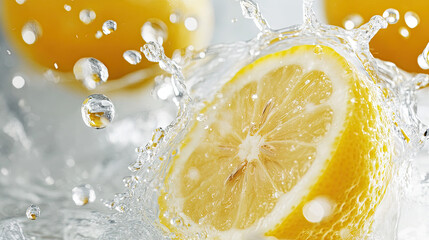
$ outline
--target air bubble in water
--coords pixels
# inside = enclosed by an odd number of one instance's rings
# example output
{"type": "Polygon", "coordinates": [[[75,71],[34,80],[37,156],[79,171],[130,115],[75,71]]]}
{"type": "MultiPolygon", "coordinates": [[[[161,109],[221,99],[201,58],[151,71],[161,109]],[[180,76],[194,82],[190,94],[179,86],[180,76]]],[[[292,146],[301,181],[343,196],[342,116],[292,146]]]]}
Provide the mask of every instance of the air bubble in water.
{"type": "Polygon", "coordinates": [[[194,17],[187,17],[184,22],[185,28],[190,31],[194,31],[197,30],[199,24],[197,19],[194,17]]]}
{"type": "Polygon", "coordinates": [[[23,27],[21,32],[22,36],[22,38],[26,44],[31,45],[35,43],[37,39],[41,36],[42,33],[40,25],[35,21],[28,21],[23,27]]]}
{"type": "Polygon", "coordinates": [[[66,11],[71,11],[71,9],[72,9],[70,5],[66,4],[65,3],[64,8],[66,11]]]}
{"type": "Polygon", "coordinates": [[[159,44],[156,42],[151,41],[153,42],[149,42],[143,46],[142,51],[148,60],[152,62],[158,62],[162,60],[163,52],[163,47],[159,44]]]}
{"type": "Polygon", "coordinates": [[[164,43],[168,36],[168,30],[166,24],[162,21],[158,19],[150,19],[146,22],[145,22],[141,29],[141,35],[144,41],[148,42],[146,43],[153,42],[157,42],[162,45],[164,43]]]}
{"type": "Polygon", "coordinates": [[[404,27],[400,27],[399,29],[399,33],[402,37],[407,38],[408,38],[410,34],[408,29],[404,27]]]}
{"type": "Polygon", "coordinates": [[[109,75],[107,68],[103,63],[98,60],[94,58],[82,58],[75,63],[73,70],[75,76],[77,80],[81,80],[85,86],[89,89],[95,89],[99,85],[107,81],[109,75]]]}
{"type": "Polygon", "coordinates": [[[317,223],[321,221],[332,214],[333,206],[332,202],[328,199],[324,197],[318,197],[314,199],[305,204],[303,208],[303,214],[306,220],[312,223],[317,223]]]}
{"type": "Polygon", "coordinates": [[[104,128],[113,121],[115,114],[115,109],[113,103],[105,95],[101,94],[94,94],[87,97],[84,101],[81,108],[81,112],[84,123],[88,126],[96,129],[100,129],[104,128]]]}
{"type": "Polygon", "coordinates": [[[429,42],[423,51],[418,57],[418,64],[421,68],[425,70],[429,69],[429,42]]]}
{"type": "Polygon", "coordinates": [[[398,10],[391,8],[385,10],[382,16],[384,17],[389,24],[396,24],[400,18],[400,14],[399,14],[398,10]]]}
{"type": "Polygon", "coordinates": [[[175,12],[176,13],[172,13],[169,17],[169,19],[171,23],[178,23],[180,20],[180,14],[175,12]]]}
{"type": "Polygon", "coordinates": [[[357,14],[351,14],[344,19],[343,24],[344,28],[347,30],[351,30],[358,27],[363,23],[363,19],[361,15],[357,14]]]}
{"type": "Polygon", "coordinates": [[[80,11],[79,16],[80,20],[85,24],[89,24],[96,18],[96,14],[93,10],[87,9],[83,9],[85,10],[80,11]]]}
{"type": "Polygon", "coordinates": [[[73,188],[72,191],[72,198],[74,202],[77,206],[82,206],[95,201],[96,197],[96,196],[95,192],[92,186],[88,184],[84,184],[73,188]]]}
{"type": "Polygon", "coordinates": [[[411,28],[413,28],[417,27],[420,22],[420,19],[417,13],[410,11],[409,11],[405,13],[404,18],[407,26],[411,28]]]}
{"type": "Polygon", "coordinates": [[[40,208],[36,205],[31,205],[27,208],[26,213],[26,215],[28,219],[32,220],[36,220],[39,216],[40,218],[40,208]]]}
{"type": "Polygon", "coordinates": [[[108,20],[103,23],[102,30],[105,35],[108,35],[117,30],[117,23],[115,21],[111,20],[108,20]]]}
{"type": "Polygon", "coordinates": [[[140,52],[133,50],[128,50],[124,52],[123,57],[127,62],[133,65],[135,65],[141,62],[142,57],[140,53],[140,52]]]}
{"type": "Polygon", "coordinates": [[[96,38],[99,39],[103,36],[103,33],[101,31],[97,31],[95,35],[96,38]]]}

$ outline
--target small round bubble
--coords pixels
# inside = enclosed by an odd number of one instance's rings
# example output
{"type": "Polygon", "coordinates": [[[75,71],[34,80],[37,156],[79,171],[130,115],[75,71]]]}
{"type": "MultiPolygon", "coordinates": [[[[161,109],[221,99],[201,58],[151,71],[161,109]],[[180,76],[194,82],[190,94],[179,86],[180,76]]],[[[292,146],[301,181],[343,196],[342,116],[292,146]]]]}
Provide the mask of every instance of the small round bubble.
{"type": "Polygon", "coordinates": [[[92,10],[88,9],[84,9],[80,11],[79,16],[80,20],[85,24],[90,24],[96,17],[96,13],[92,10]]]}
{"type": "Polygon", "coordinates": [[[40,218],[40,208],[36,205],[31,205],[27,208],[26,213],[26,215],[28,219],[32,220],[36,220],[39,216],[40,218]]]}
{"type": "Polygon", "coordinates": [[[363,22],[364,21],[361,15],[357,14],[351,14],[346,17],[343,22],[343,25],[346,30],[351,30],[360,26],[363,22]]]}
{"type": "Polygon", "coordinates": [[[184,22],[185,26],[186,29],[190,31],[194,31],[197,30],[199,24],[197,19],[194,17],[189,17],[187,18],[186,18],[184,22]]]}
{"type": "Polygon", "coordinates": [[[38,22],[34,21],[28,21],[23,27],[21,31],[22,38],[25,43],[29,45],[30,45],[34,44],[37,40],[42,35],[42,31],[40,26],[38,22]]]}
{"type": "Polygon", "coordinates": [[[140,52],[133,50],[128,50],[124,52],[123,57],[129,64],[135,65],[141,62],[142,58],[140,52]]]}
{"type": "Polygon", "coordinates": [[[91,90],[96,88],[99,85],[107,81],[109,75],[107,67],[100,61],[94,58],[82,58],[77,61],[73,67],[73,71],[76,79],[82,81],[85,87],[91,90]]]}
{"type": "Polygon", "coordinates": [[[96,197],[96,196],[95,192],[92,186],[88,184],[84,184],[73,188],[72,191],[72,198],[74,202],[77,206],[82,206],[95,201],[96,197]]]}
{"type": "Polygon", "coordinates": [[[108,20],[103,23],[102,30],[105,35],[108,35],[117,30],[117,23],[115,21],[111,20],[108,20]]]}
{"type": "Polygon", "coordinates": [[[162,45],[164,43],[168,36],[168,30],[166,24],[162,21],[158,19],[150,19],[146,22],[145,22],[141,29],[141,35],[144,41],[148,43],[149,42],[157,42],[162,45]]]}
{"type": "Polygon", "coordinates": [[[395,24],[399,21],[400,17],[398,10],[391,8],[384,10],[383,16],[389,24],[395,24]]]}
{"type": "Polygon", "coordinates": [[[109,125],[113,121],[115,114],[115,109],[113,104],[110,99],[105,96],[101,94],[93,94],[86,98],[82,105],[81,110],[82,117],[85,124],[89,127],[97,129],[102,129],[109,125]]]}
{"type": "Polygon", "coordinates": [[[412,11],[409,11],[405,13],[404,17],[406,25],[410,28],[414,28],[418,26],[420,22],[420,18],[419,18],[418,14],[412,11]]]}

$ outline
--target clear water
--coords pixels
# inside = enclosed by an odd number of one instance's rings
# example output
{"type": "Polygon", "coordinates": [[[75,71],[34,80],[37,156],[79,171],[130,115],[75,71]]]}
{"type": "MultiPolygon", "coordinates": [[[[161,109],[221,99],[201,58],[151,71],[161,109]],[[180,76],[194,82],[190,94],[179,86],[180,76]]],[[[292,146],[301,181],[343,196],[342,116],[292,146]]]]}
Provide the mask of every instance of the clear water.
{"type": "MultiPolygon", "coordinates": [[[[426,140],[425,133],[427,126],[418,119],[417,96],[429,82],[428,75],[412,75],[398,69],[393,64],[372,58],[368,48],[368,43],[378,30],[394,20],[389,20],[392,15],[375,17],[368,23],[352,31],[346,31],[341,28],[319,24],[311,11],[310,2],[306,2],[305,23],[279,30],[272,30],[252,1],[242,1],[244,15],[254,20],[260,32],[256,38],[250,41],[212,46],[200,52],[189,50],[183,56],[170,59],[163,55],[161,45],[150,41],[143,50],[148,59],[157,62],[168,74],[158,78],[153,93],[162,100],[172,101],[178,108],[178,115],[172,123],[163,128],[157,128],[147,144],[139,143],[144,137],[130,135],[136,132],[147,133],[149,129],[154,129],[152,116],[131,116],[108,127],[102,135],[90,134],[88,139],[76,139],[94,147],[90,151],[86,151],[57,163],[56,169],[76,167],[77,163],[90,158],[97,158],[97,151],[106,151],[105,141],[111,142],[113,147],[99,166],[93,167],[94,171],[86,174],[84,169],[75,169],[69,177],[70,182],[55,182],[61,173],[49,172],[35,173],[33,169],[44,169],[42,158],[52,156],[54,152],[67,152],[69,148],[56,145],[50,149],[40,147],[35,129],[21,123],[20,119],[32,117],[26,110],[28,103],[15,99],[7,100],[0,97],[0,109],[7,118],[1,120],[5,136],[0,136],[2,153],[18,154],[22,157],[34,157],[34,162],[25,169],[20,169],[22,176],[34,176],[35,185],[28,185],[26,181],[8,178],[14,174],[12,163],[8,163],[9,168],[1,168],[0,183],[15,191],[2,192],[2,216],[18,215],[8,212],[8,205],[22,205],[22,218],[0,220],[0,236],[6,239],[93,239],[168,239],[174,236],[164,231],[158,220],[159,213],[157,201],[163,178],[171,160],[177,153],[179,144],[192,122],[203,120],[204,116],[194,117],[199,107],[199,103],[215,96],[217,90],[245,65],[264,55],[300,44],[324,44],[332,47],[361,69],[380,78],[377,84],[390,90],[391,97],[386,99],[386,107],[395,113],[397,126],[391,126],[395,131],[397,176],[377,213],[377,219],[389,220],[393,225],[386,226],[381,220],[375,223],[372,239],[422,239],[429,236],[428,225],[407,226],[401,222],[409,215],[415,216],[419,210],[428,205],[429,179],[425,173],[429,171],[429,167],[422,167],[415,156],[426,140]],[[104,179],[102,188],[95,186],[97,196],[105,206],[88,204],[91,210],[80,207],[72,208],[75,191],[67,195],[59,193],[55,189],[81,187],[98,179],[104,179]],[[135,144],[144,145],[136,150],[135,160],[130,164],[129,169],[116,169],[117,161],[125,159],[129,161],[134,153],[130,150],[128,155],[114,155],[121,150],[135,144]],[[32,203],[37,203],[42,213],[36,221],[28,221],[24,210],[32,203]],[[125,176],[122,181],[125,188],[109,185],[114,175],[125,176]],[[128,141],[116,141],[118,134],[129,134],[128,141]],[[11,116],[7,111],[12,108],[19,108],[18,114],[11,116]],[[122,191],[114,196],[103,196],[103,192],[122,191]],[[57,203],[63,203],[54,205],[41,200],[41,196],[57,203]],[[114,209],[115,213],[109,212],[108,208],[114,209]],[[36,194],[22,194],[29,191],[36,194]],[[43,149],[35,153],[33,149],[43,149]],[[410,140],[407,144],[404,135],[410,140]]],[[[67,136],[68,131],[58,132],[48,130],[54,140],[61,141],[61,136],[67,136]]],[[[184,220],[177,216],[170,215],[171,223],[183,228],[184,220]]],[[[207,233],[192,233],[188,239],[204,239],[207,233]]],[[[153,108],[155,117],[169,114],[158,112],[153,108]]],[[[65,125],[71,121],[82,121],[78,118],[64,120],[65,125]]]]}

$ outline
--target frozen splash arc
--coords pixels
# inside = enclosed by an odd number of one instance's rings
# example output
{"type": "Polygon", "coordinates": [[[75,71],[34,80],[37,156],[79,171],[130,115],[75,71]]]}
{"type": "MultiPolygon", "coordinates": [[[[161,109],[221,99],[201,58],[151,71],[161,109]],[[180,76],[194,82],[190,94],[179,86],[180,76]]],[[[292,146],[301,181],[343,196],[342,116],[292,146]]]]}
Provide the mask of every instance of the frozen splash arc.
{"type": "MultiPolygon", "coordinates": [[[[139,148],[137,160],[129,166],[134,175],[124,179],[127,189],[126,193],[119,195],[109,205],[122,213],[119,218],[125,223],[138,224],[140,238],[157,239],[183,238],[188,239],[203,239],[215,236],[210,229],[202,230],[186,219],[181,212],[160,211],[159,198],[163,197],[167,201],[170,196],[164,193],[170,191],[164,182],[176,157],[181,154],[181,147],[186,136],[197,122],[211,121],[206,115],[199,113],[214,99],[224,97],[218,92],[239,70],[265,56],[301,45],[314,45],[316,51],[326,46],[335,50],[363,75],[367,85],[374,88],[384,103],[378,107],[385,108],[388,116],[392,145],[394,149],[393,169],[397,170],[408,163],[413,154],[423,145],[426,126],[418,120],[415,110],[416,106],[415,95],[416,91],[427,86],[429,82],[429,77],[423,74],[412,75],[402,71],[393,64],[374,59],[369,50],[369,41],[381,28],[386,28],[391,20],[375,15],[370,21],[357,29],[347,30],[334,26],[324,25],[318,21],[312,9],[312,1],[304,1],[304,24],[277,30],[271,29],[254,2],[249,0],[241,0],[244,16],[253,20],[260,31],[257,37],[247,42],[240,42],[229,44],[212,46],[200,52],[189,52],[179,61],[173,61],[165,56],[160,45],[154,42],[148,43],[145,47],[145,56],[152,61],[159,62],[160,67],[171,74],[160,79],[159,83],[172,85],[173,93],[172,99],[178,107],[178,117],[167,128],[155,130],[152,139],[146,146],[139,148]],[[170,220],[165,225],[160,222],[159,217],[170,220]],[[175,233],[170,232],[171,228],[175,228],[175,233]]],[[[376,211],[374,226],[368,226],[371,238],[378,239],[394,239],[396,232],[391,230],[396,224],[386,227],[376,221],[382,215],[398,220],[398,211],[388,211],[390,207],[395,208],[398,203],[384,200],[376,211]]],[[[396,171],[387,190],[387,196],[398,196],[404,183],[398,180],[402,171],[396,171]]],[[[320,208],[329,213],[329,200],[321,198],[303,209],[320,208]]],[[[351,232],[343,231],[335,234],[341,237],[354,236],[351,232]]],[[[316,221],[320,216],[309,213],[308,221],[316,221]]],[[[251,236],[235,235],[242,238],[251,236]]]]}

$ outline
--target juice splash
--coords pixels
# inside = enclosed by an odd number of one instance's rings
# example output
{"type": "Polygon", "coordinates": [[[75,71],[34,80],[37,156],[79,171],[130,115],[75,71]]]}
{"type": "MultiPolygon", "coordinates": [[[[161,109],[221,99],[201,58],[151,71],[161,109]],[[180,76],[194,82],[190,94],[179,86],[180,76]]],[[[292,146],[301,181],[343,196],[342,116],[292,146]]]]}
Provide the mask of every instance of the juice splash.
{"type": "MultiPolygon", "coordinates": [[[[368,86],[374,88],[382,96],[383,102],[379,107],[385,109],[390,123],[388,129],[391,135],[386,135],[394,149],[394,158],[392,164],[394,174],[381,205],[375,209],[375,219],[365,236],[353,235],[358,233],[340,231],[334,232],[332,236],[347,238],[360,237],[379,239],[396,239],[397,223],[399,216],[399,198],[406,187],[402,179],[404,165],[409,164],[414,154],[422,147],[426,128],[416,117],[415,106],[415,91],[428,85],[428,75],[412,75],[400,70],[393,64],[374,59],[369,50],[369,42],[379,30],[397,21],[395,13],[384,16],[375,16],[367,23],[356,29],[349,30],[322,24],[318,21],[312,9],[312,1],[304,1],[304,24],[279,30],[271,29],[254,2],[242,0],[243,16],[253,19],[260,32],[256,38],[250,41],[211,47],[202,52],[189,53],[188,57],[194,59],[183,64],[186,79],[184,78],[176,63],[165,57],[160,46],[152,43],[145,46],[148,59],[152,61],[159,61],[161,67],[172,74],[160,81],[171,81],[174,91],[173,99],[179,107],[178,118],[165,129],[157,129],[151,142],[140,150],[137,160],[129,167],[134,173],[127,185],[129,190],[119,199],[112,202],[111,206],[125,212],[128,217],[141,219],[147,233],[146,237],[153,236],[171,238],[200,239],[215,238],[223,235],[204,228],[184,217],[185,213],[167,211],[160,205],[158,198],[170,199],[169,186],[164,183],[177,156],[181,154],[181,143],[194,127],[195,122],[204,122],[207,116],[198,112],[207,107],[207,103],[217,98],[222,99],[223,95],[219,93],[220,89],[243,67],[273,53],[304,44],[316,46],[329,46],[342,55],[365,76],[368,86]],[[387,219],[391,219],[392,225],[387,226],[382,223],[387,219]]],[[[249,234],[233,233],[234,238],[238,239],[251,237],[255,234],[261,234],[257,231],[249,234]]],[[[319,217],[310,214],[306,216],[308,221],[318,221],[319,217]]],[[[323,206],[322,201],[312,204],[309,208],[323,206]]],[[[209,112],[205,115],[211,116],[209,112]]]]}

